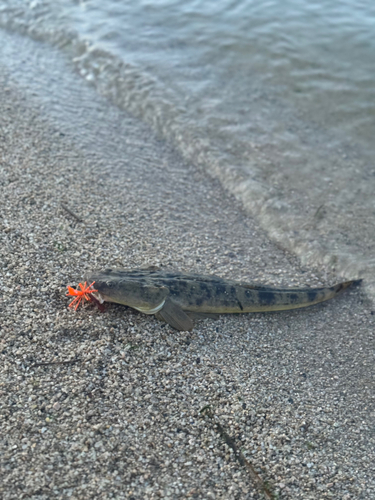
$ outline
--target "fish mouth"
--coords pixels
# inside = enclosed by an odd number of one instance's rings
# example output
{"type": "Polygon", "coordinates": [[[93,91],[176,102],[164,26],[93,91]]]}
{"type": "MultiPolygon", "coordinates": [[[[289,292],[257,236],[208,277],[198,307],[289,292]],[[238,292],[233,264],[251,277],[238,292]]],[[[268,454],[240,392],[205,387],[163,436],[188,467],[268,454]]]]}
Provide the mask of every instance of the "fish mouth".
{"type": "Polygon", "coordinates": [[[95,292],[90,295],[93,295],[95,299],[97,299],[100,304],[102,304],[106,301],[105,300],[102,295],[98,292],[95,292]]]}

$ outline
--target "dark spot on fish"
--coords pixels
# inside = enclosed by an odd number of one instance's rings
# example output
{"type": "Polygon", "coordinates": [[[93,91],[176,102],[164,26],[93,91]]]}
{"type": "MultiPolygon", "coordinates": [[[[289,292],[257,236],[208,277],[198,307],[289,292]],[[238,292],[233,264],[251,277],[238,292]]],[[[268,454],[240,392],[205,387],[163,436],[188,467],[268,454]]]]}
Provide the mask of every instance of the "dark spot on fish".
{"type": "Polygon", "coordinates": [[[211,297],[211,289],[204,283],[200,283],[200,289],[205,295],[207,299],[210,299],[211,297]]]}
{"type": "Polygon", "coordinates": [[[263,305],[273,305],[275,302],[275,293],[270,291],[261,291],[263,292],[259,292],[260,300],[263,305]]]}
{"type": "Polygon", "coordinates": [[[290,303],[293,304],[297,303],[298,299],[298,294],[296,293],[291,293],[290,296],[290,303]]]}
{"type": "Polygon", "coordinates": [[[203,298],[202,297],[198,297],[200,298],[196,299],[196,305],[201,306],[203,302],[203,298]]]}
{"type": "Polygon", "coordinates": [[[216,296],[225,295],[226,293],[226,287],[225,285],[217,284],[215,292],[216,296]]]}
{"type": "Polygon", "coordinates": [[[313,290],[307,292],[308,300],[312,302],[315,301],[315,300],[317,296],[317,292],[313,290]]]}

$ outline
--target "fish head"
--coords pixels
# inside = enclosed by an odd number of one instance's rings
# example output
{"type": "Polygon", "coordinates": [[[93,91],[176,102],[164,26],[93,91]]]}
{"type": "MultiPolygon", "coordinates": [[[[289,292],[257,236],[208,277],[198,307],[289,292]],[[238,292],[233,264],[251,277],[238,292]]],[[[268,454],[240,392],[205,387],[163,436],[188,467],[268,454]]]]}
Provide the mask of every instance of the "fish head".
{"type": "Polygon", "coordinates": [[[97,291],[94,295],[101,302],[112,302],[128,306],[147,314],[154,314],[160,310],[163,306],[166,298],[169,293],[169,289],[150,280],[146,277],[136,276],[130,272],[120,269],[107,269],[100,271],[93,272],[84,277],[87,282],[95,282],[94,286],[97,291]]]}

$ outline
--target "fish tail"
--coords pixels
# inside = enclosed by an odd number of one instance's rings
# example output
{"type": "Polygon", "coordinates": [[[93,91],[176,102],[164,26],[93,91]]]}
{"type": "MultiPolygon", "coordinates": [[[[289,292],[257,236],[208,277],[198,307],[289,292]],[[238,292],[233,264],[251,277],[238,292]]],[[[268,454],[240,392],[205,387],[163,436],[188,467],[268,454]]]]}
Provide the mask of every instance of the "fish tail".
{"type": "Polygon", "coordinates": [[[307,307],[332,299],[350,286],[359,284],[361,280],[353,280],[340,283],[331,287],[319,288],[298,288],[280,289],[261,287],[254,290],[249,289],[243,294],[241,294],[244,299],[243,303],[244,305],[242,312],[257,312],[274,311],[289,310],[307,307]]]}

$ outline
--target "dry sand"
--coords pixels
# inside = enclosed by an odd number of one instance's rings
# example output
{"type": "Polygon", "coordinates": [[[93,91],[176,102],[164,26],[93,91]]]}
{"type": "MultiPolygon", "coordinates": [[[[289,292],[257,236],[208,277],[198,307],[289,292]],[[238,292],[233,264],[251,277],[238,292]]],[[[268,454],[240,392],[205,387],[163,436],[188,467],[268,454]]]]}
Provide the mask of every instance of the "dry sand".
{"type": "MultiPolygon", "coordinates": [[[[183,160],[143,124],[114,108],[58,61],[49,85],[24,71],[18,80],[16,69],[0,64],[0,174],[2,207],[0,212],[1,344],[0,412],[1,440],[0,497],[4,499],[39,498],[228,499],[267,498],[251,469],[252,466],[275,499],[375,499],[374,437],[370,430],[374,423],[374,314],[360,288],[355,288],[328,303],[305,310],[285,313],[243,315],[198,323],[193,332],[179,333],[154,318],[111,304],[103,314],[91,306],[74,312],[67,307],[66,284],[76,285],[85,272],[110,265],[130,267],[155,264],[165,268],[205,273],[278,285],[322,285],[338,281],[323,270],[303,269],[297,259],[276,246],[232,197],[215,181],[183,160]],[[61,204],[69,208],[80,220],[68,213],[61,204]]],[[[38,72],[38,64],[48,64],[45,47],[23,62],[38,72]]]]}

